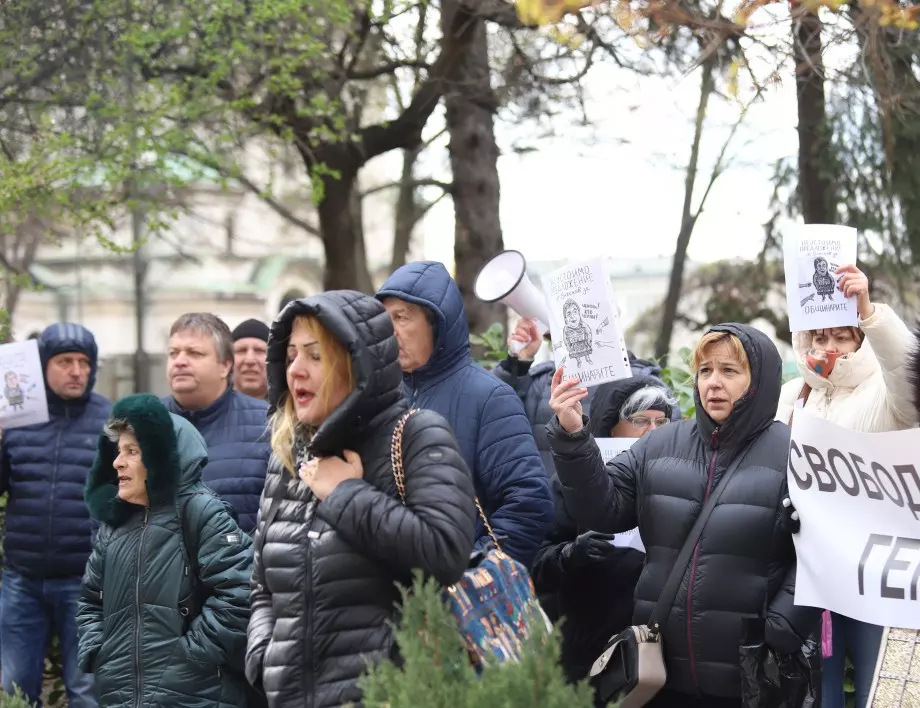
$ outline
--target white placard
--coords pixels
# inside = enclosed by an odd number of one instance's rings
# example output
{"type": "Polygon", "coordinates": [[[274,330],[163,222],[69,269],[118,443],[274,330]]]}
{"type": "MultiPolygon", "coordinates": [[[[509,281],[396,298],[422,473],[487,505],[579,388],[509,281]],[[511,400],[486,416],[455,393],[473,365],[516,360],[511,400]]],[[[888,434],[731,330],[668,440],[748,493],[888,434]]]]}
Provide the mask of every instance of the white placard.
{"type": "Polygon", "coordinates": [[[586,387],[594,387],[607,382],[631,377],[632,373],[617,311],[602,261],[597,259],[568,265],[541,277],[550,315],[550,324],[554,358],[557,367],[562,367],[566,378],[576,376],[586,387]]]}
{"type": "Polygon", "coordinates": [[[882,433],[858,433],[818,418],[803,408],[794,415],[788,475],[790,495],[801,522],[800,531],[793,536],[798,559],[795,604],[827,609],[870,624],[920,629],[920,473],[917,468],[920,439],[920,429],[882,433]]]}
{"type": "Polygon", "coordinates": [[[857,232],[855,228],[833,225],[810,224],[791,227],[783,240],[785,279],[790,328],[791,332],[858,325],[858,317],[855,296],[847,299],[838,286],[837,268],[843,265],[855,265],[857,258],[857,232]]]}
{"type": "MultiPolygon", "coordinates": [[[[602,455],[604,462],[608,462],[622,452],[629,449],[639,438],[594,438],[602,455]]],[[[637,527],[632,530],[616,534],[610,543],[615,546],[625,548],[633,548],[644,553],[645,548],[637,527]]]]}
{"type": "Polygon", "coordinates": [[[49,421],[49,417],[44,382],[37,340],[27,340],[0,345],[0,373],[3,385],[0,401],[0,429],[16,428],[49,421]]]}

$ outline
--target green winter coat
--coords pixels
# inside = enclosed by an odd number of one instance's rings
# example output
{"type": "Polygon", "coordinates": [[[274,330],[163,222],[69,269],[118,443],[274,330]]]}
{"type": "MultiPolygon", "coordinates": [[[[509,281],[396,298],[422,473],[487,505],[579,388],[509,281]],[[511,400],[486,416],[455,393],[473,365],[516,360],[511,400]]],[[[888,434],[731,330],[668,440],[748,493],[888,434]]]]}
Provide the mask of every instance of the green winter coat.
{"type": "Polygon", "coordinates": [[[118,449],[104,434],[99,438],[97,455],[86,485],[85,498],[92,517],[102,523],[85,571],[77,615],[79,638],[78,664],[83,671],[93,673],[100,706],[184,708],[244,706],[241,674],[246,645],[252,553],[250,536],[243,534],[221,500],[200,482],[200,473],[208,458],[204,440],[188,421],[173,415],[153,395],[143,394],[123,398],[112,409],[112,419],[126,420],[135,430],[147,472],[148,509],[122,501],[117,495],[117,474],[112,466],[118,449]],[[197,611],[190,623],[179,608],[197,604],[191,601],[195,565],[199,575],[197,611]],[[193,554],[197,540],[197,563],[189,563],[186,545],[193,554]],[[185,533],[180,515],[185,510],[185,533]]]}

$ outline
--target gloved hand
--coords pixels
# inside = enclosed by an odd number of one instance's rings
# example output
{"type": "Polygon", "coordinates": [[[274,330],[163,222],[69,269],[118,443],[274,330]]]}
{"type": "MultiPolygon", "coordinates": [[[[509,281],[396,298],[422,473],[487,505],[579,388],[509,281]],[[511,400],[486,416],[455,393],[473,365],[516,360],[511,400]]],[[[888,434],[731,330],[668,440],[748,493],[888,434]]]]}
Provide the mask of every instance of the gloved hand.
{"type": "Polygon", "coordinates": [[[782,526],[792,534],[798,533],[800,529],[800,523],[799,514],[792,503],[790,497],[783,498],[782,504],[784,512],[782,526]]]}
{"type": "Polygon", "coordinates": [[[609,542],[614,538],[614,534],[606,534],[590,531],[578,536],[574,541],[569,543],[563,548],[562,555],[563,562],[567,569],[580,569],[603,561],[617,549],[609,542]]]}

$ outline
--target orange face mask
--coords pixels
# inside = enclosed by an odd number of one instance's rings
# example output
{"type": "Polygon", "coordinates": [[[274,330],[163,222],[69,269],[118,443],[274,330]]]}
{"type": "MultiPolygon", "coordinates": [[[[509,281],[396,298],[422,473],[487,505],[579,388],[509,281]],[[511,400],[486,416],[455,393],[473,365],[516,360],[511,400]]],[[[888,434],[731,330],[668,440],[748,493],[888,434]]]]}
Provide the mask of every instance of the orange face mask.
{"type": "Polygon", "coordinates": [[[828,378],[833,370],[837,359],[842,355],[837,352],[830,352],[812,349],[805,354],[805,360],[808,368],[822,378],[828,378]]]}

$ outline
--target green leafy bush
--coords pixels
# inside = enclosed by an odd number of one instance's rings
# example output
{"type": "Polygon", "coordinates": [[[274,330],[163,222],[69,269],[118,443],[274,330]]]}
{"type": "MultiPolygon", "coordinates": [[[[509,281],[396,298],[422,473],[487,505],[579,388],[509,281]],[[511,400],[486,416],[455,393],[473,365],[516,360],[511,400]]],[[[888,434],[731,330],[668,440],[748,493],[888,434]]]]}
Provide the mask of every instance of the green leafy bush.
{"type": "Polygon", "coordinates": [[[685,347],[669,357],[670,365],[662,368],[661,378],[677,396],[680,410],[684,418],[693,418],[695,414],[694,379],[691,369],[692,352],[689,348],[685,347]]]}
{"type": "Polygon", "coordinates": [[[375,708],[593,708],[592,691],[586,683],[575,686],[566,683],[559,661],[558,632],[548,634],[538,627],[526,647],[521,661],[488,668],[479,677],[470,666],[455,620],[441,600],[441,590],[434,581],[423,582],[419,572],[410,591],[403,589],[403,611],[400,625],[396,629],[396,639],[402,658],[402,667],[389,662],[376,666],[361,681],[366,707],[375,708]]]}
{"type": "Polygon", "coordinates": [[[492,368],[496,363],[505,359],[508,353],[505,331],[503,326],[498,322],[494,322],[486,331],[480,334],[470,334],[470,343],[475,349],[474,354],[478,363],[488,369],[492,368]]]}

